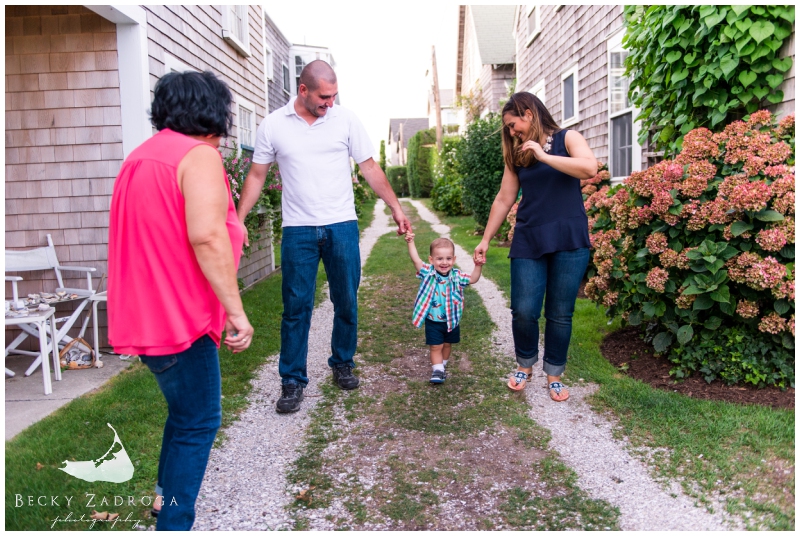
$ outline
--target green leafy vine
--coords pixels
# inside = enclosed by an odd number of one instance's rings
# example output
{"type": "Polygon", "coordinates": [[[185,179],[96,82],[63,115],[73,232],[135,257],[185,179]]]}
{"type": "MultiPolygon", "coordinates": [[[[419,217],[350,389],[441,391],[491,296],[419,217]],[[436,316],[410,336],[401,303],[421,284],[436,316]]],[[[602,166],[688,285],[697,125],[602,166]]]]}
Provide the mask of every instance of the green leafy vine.
{"type": "Polygon", "coordinates": [[[625,62],[627,75],[631,78],[630,92],[632,101],[641,112],[637,119],[642,121],[639,142],[644,143],[650,131],[654,131],[655,148],[672,155],[680,151],[684,135],[696,127],[713,127],[728,123],[760,108],[765,100],[773,104],[781,102],[785,96],[779,88],[792,65],[791,57],[780,58],[778,54],[785,41],[793,32],[794,6],[758,5],[735,5],[731,6],[701,5],[690,6],[660,5],[650,6],[625,6],[627,30],[623,43],[629,53],[625,62]]]}

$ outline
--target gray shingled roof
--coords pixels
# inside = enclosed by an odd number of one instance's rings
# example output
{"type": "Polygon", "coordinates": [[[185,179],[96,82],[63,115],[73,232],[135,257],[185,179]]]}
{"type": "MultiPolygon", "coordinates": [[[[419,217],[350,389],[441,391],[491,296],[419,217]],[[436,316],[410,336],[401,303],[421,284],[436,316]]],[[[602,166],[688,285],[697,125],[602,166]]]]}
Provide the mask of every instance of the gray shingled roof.
{"type": "Polygon", "coordinates": [[[429,123],[428,118],[392,118],[390,121],[390,142],[397,142],[399,138],[400,124],[403,123],[404,144],[404,148],[407,148],[408,140],[417,132],[421,130],[425,130],[429,128],[429,123]]]}
{"type": "MultiPolygon", "coordinates": [[[[442,108],[452,107],[454,104],[454,97],[455,91],[452,89],[440,89],[440,96],[441,104],[442,108]]],[[[429,91],[428,95],[429,105],[431,109],[435,106],[433,91],[429,91]]]]}
{"type": "Polygon", "coordinates": [[[514,58],[516,51],[516,44],[512,34],[514,23],[515,5],[497,5],[485,6],[473,5],[469,6],[474,24],[482,64],[507,64],[514,63],[514,58]]]}

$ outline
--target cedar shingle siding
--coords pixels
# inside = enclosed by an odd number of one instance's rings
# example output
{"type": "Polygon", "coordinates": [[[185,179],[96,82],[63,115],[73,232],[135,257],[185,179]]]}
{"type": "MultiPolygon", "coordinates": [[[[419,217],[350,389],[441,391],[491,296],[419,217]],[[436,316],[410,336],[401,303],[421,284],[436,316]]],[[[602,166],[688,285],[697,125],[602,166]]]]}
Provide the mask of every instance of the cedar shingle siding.
{"type": "MultiPolygon", "coordinates": [[[[5,199],[6,249],[43,247],[48,233],[52,235],[60,262],[95,267],[97,278],[107,270],[108,213],[114,181],[123,160],[122,137],[123,129],[120,99],[116,24],[81,6],[6,6],[6,164],[5,199]]],[[[248,7],[248,27],[251,57],[246,58],[223,39],[221,6],[145,6],[147,22],[147,47],[151,91],[165,71],[164,56],[168,53],[195,70],[211,70],[223,78],[235,94],[255,104],[256,126],[267,113],[262,32],[263,9],[254,5],[248,7]]],[[[249,284],[272,271],[272,252],[268,238],[258,242],[261,249],[242,259],[239,276],[249,284]]],[[[267,38],[272,48],[276,74],[268,92],[273,96],[273,84],[280,88],[281,64],[287,56],[289,43],[267,18],[267,38]]],[[[28,273],[20,286],[21,294],[52,290],[56,285],[51,273],[28,273]]],[[[67,286],[85,285],[85,279],[68,279],[67,286]]],[[[289,99],[278,94],[274,99],[275,108],[289,99]]],[[[236,139],[238,119],[231,138],[236,139]]],[[[105,327],[104,313],[99,322],[105,327]]]]}
{"type": "Polygon", "coordinates": [[[517,39],[517,91],[528,91],[541,80],[545,79],[545,104],[557,123],[562,123],[561,73],[577,63],[579,68],[578,84],[579,90],[578,104],[580,121],[570,127],[581,132],[599,160],[608,162],[608,58],[607,37],[623,26],[622,6],[595,5],[591,6],[563,5],[539,5],[540,12],[541,32],[527,47],[527,6],[519,6],[516,23],[517,39]]]}

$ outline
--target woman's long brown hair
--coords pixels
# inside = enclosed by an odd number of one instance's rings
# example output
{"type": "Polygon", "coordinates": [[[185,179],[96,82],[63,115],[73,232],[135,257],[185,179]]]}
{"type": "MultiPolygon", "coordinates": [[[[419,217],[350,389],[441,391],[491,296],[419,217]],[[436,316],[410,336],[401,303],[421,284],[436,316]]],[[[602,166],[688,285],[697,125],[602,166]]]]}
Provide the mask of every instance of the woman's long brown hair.
{"type": "Polygon", "coordinates": [[[531,128],[527,137],[522,140],[511,136],[507,127],[502,127],[502,141],[504,162],[512,171],[518,166],[527,167],[533,165],[536,161],[533,151],[520,152],[519,148],[525,142],[531,140],[541,142],[544,136],[552,135],[561,130],[560,126],[556,123],[551,115],[539,98],[529,92],[519,92],[512,95],[502,109],[501,117],[508,113],[516,117],[524,117],[526,111],[530,110],[532,114],[531,128]]]}

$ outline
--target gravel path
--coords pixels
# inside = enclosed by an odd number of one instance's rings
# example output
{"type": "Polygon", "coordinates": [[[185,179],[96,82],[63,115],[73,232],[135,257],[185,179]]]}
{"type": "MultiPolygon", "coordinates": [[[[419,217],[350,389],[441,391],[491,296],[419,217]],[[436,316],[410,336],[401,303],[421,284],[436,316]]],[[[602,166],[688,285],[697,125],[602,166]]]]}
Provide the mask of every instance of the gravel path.
{"type": "MultiPolygon", "coordinates": [[[[249,407],[240,415],[240,419],[223,431],[227,438],[221,448],[213,449],[197,503],[194,530],[263,530],[294,529],[294,524],[285,507],[293,501],[296,491],[288,488],[286,473],[298,455],[298,450],[305,438],[305,431],[310,421],[309,413],[313,410],[320,395],[319,382],[329,381],[330,371],[326,361],[329,355],[333,317],[333,304],[327,298],[313,312],[309,337],[308,368],[310,380],[301,409],[294,414],[277,414],[274,406],[280,393],[280,378],[278,372],[278,355],[270,356],[254,378],[249,407]]],[[[360,247],[362,268],[379,237],[397,229],[390,225],[391,219],[384,214],[385,204],[380,200],[376,205],[374,222],[362,235],[360,247]]]]}
{"type": "MultiPolygon", "coordinates": [[[[598,389],[596,383],[569,387],[571,397],[567,403],[556,403],[550,400],[540,360],[535,367],[532,382],[525,391],[531,407],[530,417],[552,432],[551,447],[558,451],[563,461],[577,473],[579,486],[595,499],[604,499],[621,510],[620,527],[624,530],[726,530],[732,528],[722,516],[709,514],[705,509],[696,507],[694,499],[683,494],[679,484],[673,482],[667,490],[652,479],[646,466],[630,454],[625,443],[612,437],[613,424],[603,416],[593,412],[584,399],[598,389]]],[[[496,348],[510,358],[510,370],[513,370],[514,351],[511,329],[511,313],[506,300],[497,286],[490,280],[483,278],[474,286],[497,328],[494,335],[496,348]]],[[[420,202],[404,199],[413,205],[422,219],[430,223],[434,231],[443,236],[449,236],[449,227],[441,224],[436,215],[420,202]]],[[[471,253],[456,245],[457,264],[467,272],[474,270],[471,253]]],[[[540,341],[540,356],[544,346],[540,341]]]]}

